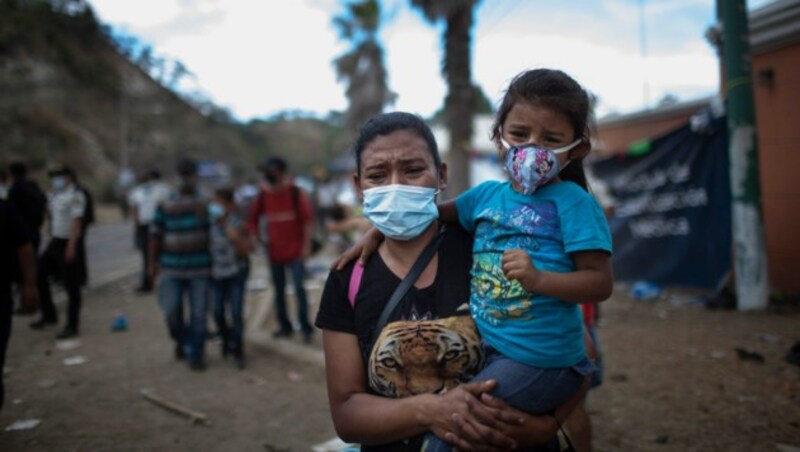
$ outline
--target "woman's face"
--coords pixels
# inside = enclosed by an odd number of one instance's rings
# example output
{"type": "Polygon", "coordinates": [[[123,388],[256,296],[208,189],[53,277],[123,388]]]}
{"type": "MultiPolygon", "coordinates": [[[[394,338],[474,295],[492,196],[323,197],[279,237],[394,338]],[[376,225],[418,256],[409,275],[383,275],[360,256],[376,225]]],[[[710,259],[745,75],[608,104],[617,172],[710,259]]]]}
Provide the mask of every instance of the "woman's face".
{"type": "Polygon", "coordinates": [[[378,136],[365,147],[361,154],[360,175],[354,175],[359,198],[364,190],[381,186],[396,184],[444,189],[446,185],[446,167],[443,163],[437,172],[433,156],[425,140],[413,132],[406,130],[399,130],[387,135],[378,136]]]}

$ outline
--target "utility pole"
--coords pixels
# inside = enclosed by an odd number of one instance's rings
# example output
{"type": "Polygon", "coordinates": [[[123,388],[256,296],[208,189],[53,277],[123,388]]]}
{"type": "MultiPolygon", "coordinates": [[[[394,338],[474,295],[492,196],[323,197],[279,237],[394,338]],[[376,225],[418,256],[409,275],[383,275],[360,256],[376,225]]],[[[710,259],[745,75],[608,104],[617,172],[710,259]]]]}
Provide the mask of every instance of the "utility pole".
{"type": "Polygon", "coordinates": [[[752,78],[752,61],[749,44],[748,14],[745,0],[718,0],[718,9],[721,13],[723,33],[722,52],[725,76],[726,107],[729,138],[730,176],[732,203],[733,253],[737,304],[739,310],[756,310],[767,308],[769,291],[761,199],[755,120],[755,111],[752,78]]]}

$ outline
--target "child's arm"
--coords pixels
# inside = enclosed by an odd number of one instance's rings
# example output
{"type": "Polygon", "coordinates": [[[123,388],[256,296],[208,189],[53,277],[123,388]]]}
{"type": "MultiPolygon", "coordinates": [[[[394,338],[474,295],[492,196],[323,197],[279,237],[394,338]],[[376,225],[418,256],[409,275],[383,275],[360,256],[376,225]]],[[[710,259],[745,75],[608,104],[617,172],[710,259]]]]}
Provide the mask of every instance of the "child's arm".
{"type": "Polygon", "coordinates": [[[437,206],[439,213],[439,220],[447,224],[457,224],[459,221],[456,203],[454,198],[450,200],[444,201],[437,204],[437,206]]]}
{"type": "Polygon", "coordinates": [[[603,301],[611,295],[613,288],[613,276],[610,255],[604,251],[586,251],[576,252],[571,254],[576,266],[576,271],[566,273],[541,271],[535,267],[526,251],[519,249],[511,249],[504,252],[502,260],[502,266],[505,276],[510,280],[517,280],[527,292],[535,292],[562,300],[578,303],[594,303],[603,301]]]}
{"type": "Polygon", "coordinates": [[[225,230],[226,235],[233,244],[238,255],[244,257],[249,256],[253,249],[252,242],[248,233],[248,229],[246,225],[242,225],[238,228],[227,226],[225,230]]]}

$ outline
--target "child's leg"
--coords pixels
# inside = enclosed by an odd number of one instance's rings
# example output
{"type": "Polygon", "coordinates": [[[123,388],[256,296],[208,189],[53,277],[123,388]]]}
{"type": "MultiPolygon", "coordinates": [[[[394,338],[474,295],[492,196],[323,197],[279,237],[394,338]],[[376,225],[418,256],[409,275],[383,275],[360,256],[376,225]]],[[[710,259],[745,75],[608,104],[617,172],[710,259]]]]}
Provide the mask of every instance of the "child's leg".
{"type": "MultiPolygon", "coordinates": [[[[532,414],[546,414],[568,400],[583,384],[584,376],[572,368],[556,368],[552,369],[532,367],[512,360],[500,354],[495,350],[487,346],[485,350],[487,360],[484,369],[475,376],[471,381],[482,381],[493,379],[497,381],[497,386],[492,395],[500,398],[513,407],[532,414]]],[[[422,448],[426,452],[443,452],[452,450],[451,446],[430,432],[425,437],[422,448]]]]}
{"type": "Polygon", "coordinates": [[[533,414],[546,414],[571,398],[584,382],[584,376],[572,368],[539,368],[520,363],[495,352],[485,367],[474,379],[482,381],[492,379],[497,380],[497,386],[492,395],[496,396],[515,408],[533,414]]]}

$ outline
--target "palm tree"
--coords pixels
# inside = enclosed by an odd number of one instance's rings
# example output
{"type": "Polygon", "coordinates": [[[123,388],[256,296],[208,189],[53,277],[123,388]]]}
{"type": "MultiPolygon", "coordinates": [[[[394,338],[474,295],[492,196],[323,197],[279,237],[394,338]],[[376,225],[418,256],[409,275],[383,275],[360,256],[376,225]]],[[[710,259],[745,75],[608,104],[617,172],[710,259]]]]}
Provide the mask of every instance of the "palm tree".
{"type": "Polygon", "coordinates": [[[347,12],[334,18],[334,25],[339,29],[340,39],[354,43],[352,49],[336,58],[334,62],[339,81],[345,80],[347,84],[346,94],[349,104],[344,119],[346,129],[352,134],[369,118],[382,112],[384,107],[394,102],[396,94],[390,91],[386,83],[387,75],[383,60],[383,50],[377,39],[377,32],[380,25],[380,7],[377,0],[362,0],[346,4],[347,12]]]}
{"type": "Polygon", "coordinates": [[[471,30],[473,23],[473,8],[481,0],[411,0],[412,5],[421,9],[426,18],[432,23],[440,19],[446,20],[446,27],[443,37],[444,53],[442,64],[442,71],[448,86],[448,93],[445,99],[445,122],[450,134],[451,142],[448,159],[451,177],[449,191],[453,194],[461,193],[469,187],[469,155],[473,126],[472,118],[475,106],[476,90],[471,79],[471,30]]]}

